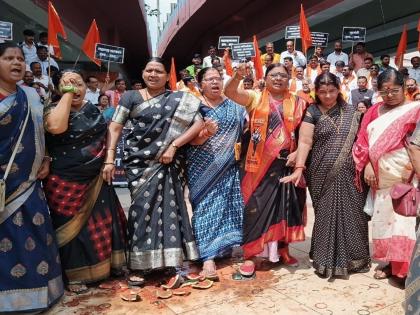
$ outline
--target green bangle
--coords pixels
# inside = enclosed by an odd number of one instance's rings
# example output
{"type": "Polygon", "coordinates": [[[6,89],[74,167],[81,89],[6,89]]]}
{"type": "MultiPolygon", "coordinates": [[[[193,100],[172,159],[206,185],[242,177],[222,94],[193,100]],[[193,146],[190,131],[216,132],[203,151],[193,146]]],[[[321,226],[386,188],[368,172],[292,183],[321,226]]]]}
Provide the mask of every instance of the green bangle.
{"type": "Polygon", "coordinates": [[[60,87],[60,91],[62,94],[67,93],[77,93],[78,91],[78,90],[75,86],[71,85],[67,86],[64,86],[60,87]]]}

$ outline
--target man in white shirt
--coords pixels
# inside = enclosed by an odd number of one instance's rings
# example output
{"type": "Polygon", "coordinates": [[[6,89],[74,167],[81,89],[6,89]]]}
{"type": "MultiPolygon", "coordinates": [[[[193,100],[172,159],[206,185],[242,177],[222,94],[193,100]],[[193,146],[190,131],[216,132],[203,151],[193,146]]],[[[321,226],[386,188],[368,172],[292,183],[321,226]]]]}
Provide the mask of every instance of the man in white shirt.
{"type": "Polygon", "coordinates": [[[208,67],[212,67],[212,59],[218,58],[221,63],[221,57],[220,59],[217,55],[217,49],[215,46],[211,45],[208,50],[209,56],[206,56],[203,60],[203,68],[208,67]]]}
{"type": "Polygon", "coordinates": [[[351,66],[347,65],[343,67],[343,72],[342,70],[343,77],[341,81],[341,92],[343,96],[347,103],[351,103],[352,102],[351,97],[351,91],[357,88],[357,79],[353,72],[353,70],[351,66]]]}
{"type": "Polygon", "coordinates": [[[34,31],[27,29],[23,31],[24,39],[25,40],[18,45],[22,48],[25,58],[25,62],[28,66],[29,65],[34,61],[37,59],[37,53],[35,42],[34,44],[35,33],[34,31]]]}
{"type": "Polygon", "coordinates": [[[39,35],[39,42],[36,44],[39,48],[39,46],[43,46],[47,48],[47,50],[52,58],[56,59],[55,55],[54,54],[54,47],[53,49],[52,45],[48,45],[48,33],[46,32],[41,32],[39,35]]]}
{"type": "Polygon", "coordinates": [[[420,82],[420,58],[419,56],[415,56],[411,58],[411,63],[412,65],[413,66],[408,68],[409,77],[414,79],[417,81],[415,82],[420,82]]]}
{"type": "Polygon", "coordinates": [[[334,52],[330,53],[327,58],[327,61],[330,62],[331,65],[335,65],[337,61],[343,61],[345,65],[348,65],[348,60],[349,62],[348,55],[342,51],[342,44],[340,41],[336,41],[334,45],[334,52]]]}
{"type": "Polygon", "coordinates": [[[34,82],[39,82],[42,88],[46,91],[48,91],[48,89],[52,87],[52,83],[51,79],[46,75],[43,75],[42,72],[41,64],[40,63],[35,61],[30,64],[30,68],[33,74],[34,78],[34,82]]]}
{"type": "Polygon", "coordinates": [[[86,80],[87,87],[85,96],[84,100],[92,102],[91,103],[97,106],[99,98],[100,94],[100,90],[98,87],[99,82],[97,78],[94,76],[88,76],[86,80]]]}
{"type": "Polygon", "coordinates": [[[302,85],[304,78],[304,71],[303,67],[299,66],[295,68],[295,78],[290,79],[289,82],[289,91],[293,93],[295,93],[300,90],[302,90],[302,85]]]}
{"type": "Polygon", "coordinates": [[[342,81],[343,77],[343,69],[345,65],[345,63],[343,61],[339,60],[335,63],[335,66],[333,67],[331,67],[331,73],[335,74],[340,80],[340,82],[342,81]]]}
{"type": "Polygon", "coordinates": [[[305,67],[306,65],[306,58],[303,54],[302,52],[295,50],[293,41],[287,41],[286,46],[287,50],[281,53],[280,58],[280,63],[284,63],[284,58],[287,57],[291,57],[293,60],[293,66],[295,67],[300,66],[305,67]]]}
{"type": "Polygon", "coordinates": [[[34,61],[38,62],[41,64],[42,72],[43,75],[48,75],[48,69],[49,65],[55,67],[59,70],[59,67],[56,61],[52,58],[50,58],[50,63],[48,60],[48,52],[47,47],[43,46],[38,46],[37,49],[37,57],[34,61]]]}

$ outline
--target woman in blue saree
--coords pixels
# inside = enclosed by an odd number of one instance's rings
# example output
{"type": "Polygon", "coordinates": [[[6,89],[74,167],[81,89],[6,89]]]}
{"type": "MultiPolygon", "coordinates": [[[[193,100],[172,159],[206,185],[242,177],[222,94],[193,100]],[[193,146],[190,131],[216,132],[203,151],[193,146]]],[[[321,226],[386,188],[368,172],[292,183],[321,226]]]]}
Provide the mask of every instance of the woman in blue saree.
{"type": "Polygon", "coordinates": [[[202,89],[203,105],[200,110],[205,119],[210,119],[216,122],[218,127],[217,132],[212,136],[207,138],[204,144],[190,146],[187,152],[188,183],[193,210],[192,225],[201,260],[204,262],[201,275],[211,279],[217,279],[216,268],[214,258],[222,255],[235,245],[241,245],[242,239],[242,233],[243,211],[244,207],[240,184],[239,168],[235,159],[235,145],[242,132],[242,123],[245,117],[245,110],[234,102],[222,96],[223,81],[217,69],[211,68],[204,68],[199,72],[197,79],[202,89]]]}
{"type": "Polygon", "coordinates": [[[55,239],[55,235],[49,215],[45,196],[39,181],[48,174],[49,158],[45,156],[45,145],[43,127],[43,107],[35,89],[16,85],[23,77],[25,70],[24,54],[19,47],[9,44],[1,44],[0,50],[0,178],[4,178],[5,170],[23,128],[24,132],[6,182],[5,195],[5,204],[0,204],[0,313],[38,311],[48,308],[61,297],[63,293],[60,260],[55,239]],[[27,114],[29,114],[25,130],[23,127],[27,114]]]}

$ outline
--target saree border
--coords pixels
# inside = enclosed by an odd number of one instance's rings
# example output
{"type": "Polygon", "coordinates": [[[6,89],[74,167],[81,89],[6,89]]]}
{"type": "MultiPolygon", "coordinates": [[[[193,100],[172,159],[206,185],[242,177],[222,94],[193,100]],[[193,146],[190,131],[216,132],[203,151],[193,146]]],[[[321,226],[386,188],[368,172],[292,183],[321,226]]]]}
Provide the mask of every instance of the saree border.
{"type": "Polygon", "coordinates": [[[133,252],[135,251],[130,251],[129,268],[136,270],[141,270],[161,268],[168,267],[177,267],[182,266],[184,260],[199,260],[199,254],[195,241],[183,243],[186,253],[186,257],[184,257],[184,252],[183,248],[172,248],[152,250],[133,252]]]}
{"type": "Polygon", "coordinates": [[[333,166],[324,180],[324,184],[319,195],[323,195],[328,188],[332,185],[334,181],[333,179],[349,157],[349,154],[351,157],[351,151],[357,135],[361,114],[358,112],[354,112],[352,118],[351,127],[349,131],[345,142],[333,166]]]}
{"type": "Polygon", "coordinates": [[[99,281],[108,278],[110,275],[112,267],[113,268],[117,269],[121,267],[126,264],[126,259],[124,250],[119,250],[111,252],[111,257],[104,260],[94,265],[71,269],[63,270],[70,282],[75,281],[79,281],[83,283],[90,283],[99,281]]]}
{"type": "MultiPolygon", "coordinates": [[[[184,132],[185,132],[187,127],[191,125],[191,123],[196,115],[197,115],[199,106],[201,102],[198,98],[189,93],[182,92],[182,97],[179,101],[177,108],[171,119],[170,125],[163,141],[163,144],[160,149],[156,155],[155,159],[158,160],[173,140],[178,137],[184,132]]],[[[171,96],[175,96],[173,93],[171,96]]]]}
{"type": "Polygon", "coordinates": [[[40,310],[48,308],[50,306],[64,294],[64,286],[61,274],[58,276],[48,281],[48,286],[41,287],[37,288],[0,291],[0,313],[7,312],[19,312],[35,310],[40,310]]]}

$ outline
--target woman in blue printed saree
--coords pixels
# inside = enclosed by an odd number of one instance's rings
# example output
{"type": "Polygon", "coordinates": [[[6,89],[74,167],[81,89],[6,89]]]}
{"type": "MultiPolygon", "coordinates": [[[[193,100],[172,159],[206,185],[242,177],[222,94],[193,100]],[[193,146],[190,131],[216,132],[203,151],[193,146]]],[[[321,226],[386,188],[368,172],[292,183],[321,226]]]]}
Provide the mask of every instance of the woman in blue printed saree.
{"type": "Polygon", "coordinates": [[[10,44],[1,44],[0,50],[0,178],[4,178],[6,168],[28,114],[28,118],[26,126],[9,174],[6,180],[5,203],[0,205],[0,313],[40,311],[49,307],[63,295],[63,288],[60,260],[55,239],[55,235],[51,222],[45,197],[39,180],[48,174],[49,159],[44,157],[45,149],[43,126],[43,107],[35,89],[16,85],[23,77],[25,70],[24,56],[21,49],[10,44]]]}
{"type": "MultiPolygon", "coordinates": [[[[103,172],[105,181],[111,182],[115,169],[114,161],[116,145],[126,122],[130,120],[134,128],[127,136],[123,162],[128,180],[132,201],[128,216],[128,265],[130,270],[142,273],[148,270],[169,267],[181,267],[184,260],[198,260],[198,254],[184,199],[185,179],[181,162],[181,147],[196,137],[203,127],[203,123],[199,113],[200,100],[188,93],[167,91],[165,85],[169,78],[162,59],[153,57],[146,65],[142,75],[146,85],[146,89],[127,91],[122,97],[109,127],[106,162],[103,172]]],[[[141,282],[145,279],[133,275],[129,278],[131,283],[141,282]]]]}
{"type": "Polygon", "coordinates": [[[216,269],[214,258],[222,255],[235,245],[241,245],[242,241],[243,201],[240,184],[239,168],[235,159],[235,145],[242,132],[242,122],[245,117],[245,110],[234,102],[222,96],[223,81],[217,69],[211,68],[204,68],[199,72],[197,79],[202,89],[204,106],[201,107],[201,114],[207,119],[217,122],[217,132],[201,145],[193,145],[188,148],[187,155],[188,184],[193,210],[192,225],[201,260],[204,262],[201,275],[211,279],[217,279],[216,269]]]}

